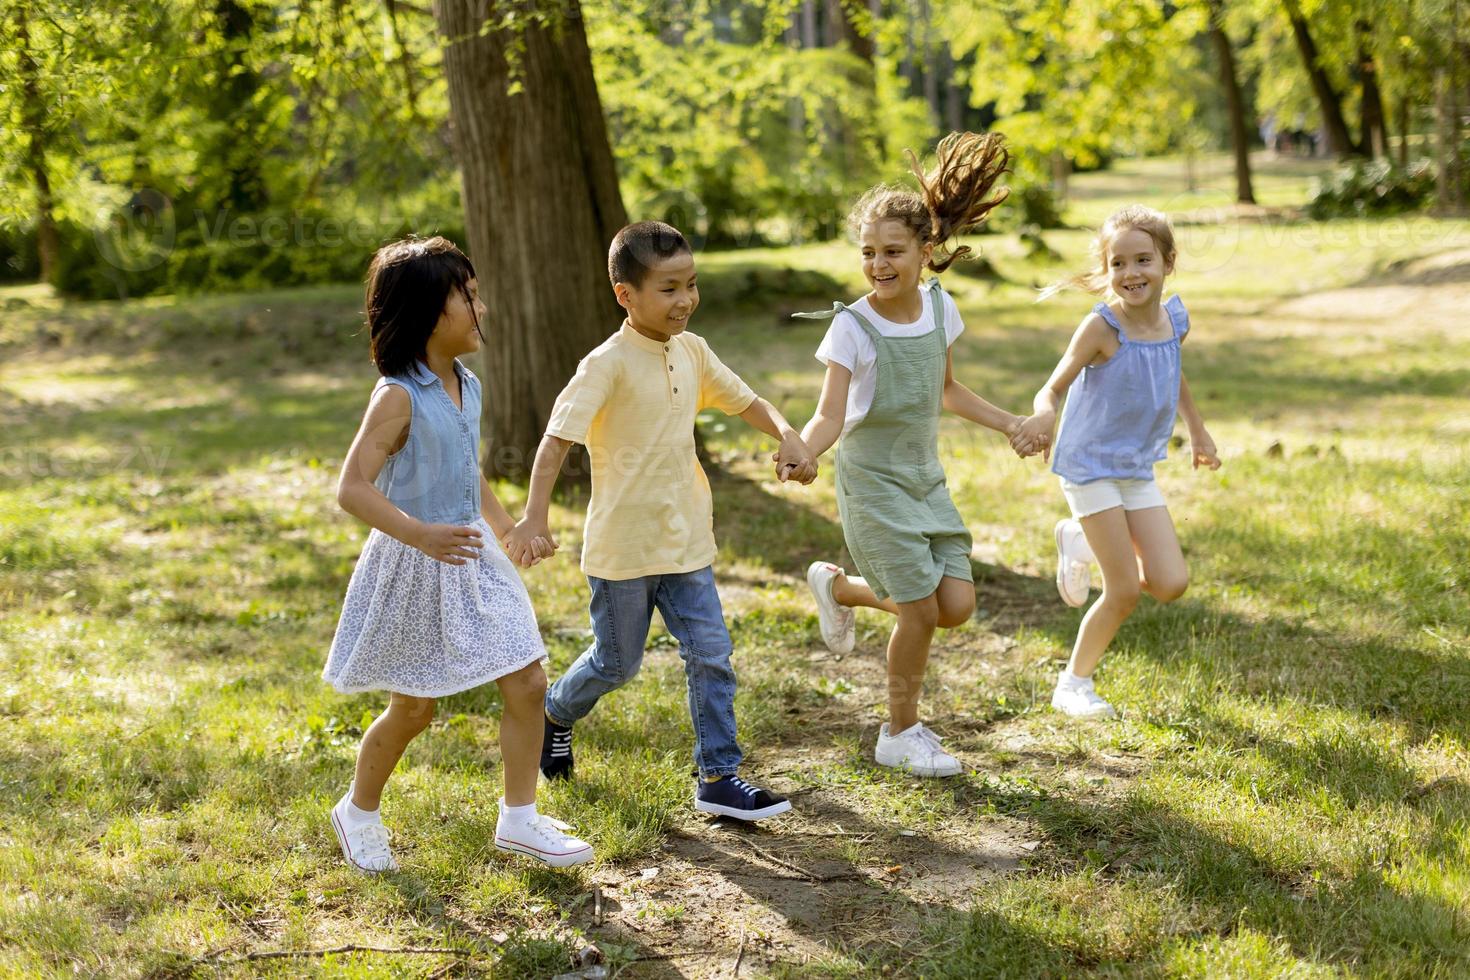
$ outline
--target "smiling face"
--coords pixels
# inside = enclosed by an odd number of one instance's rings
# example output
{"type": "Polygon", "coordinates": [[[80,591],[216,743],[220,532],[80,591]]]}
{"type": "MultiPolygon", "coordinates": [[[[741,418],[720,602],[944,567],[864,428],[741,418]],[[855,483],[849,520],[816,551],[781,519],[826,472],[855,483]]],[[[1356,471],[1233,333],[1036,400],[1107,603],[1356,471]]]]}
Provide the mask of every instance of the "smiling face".
{"type": "Polygon", "coordinates": [[[892,301],[910,294],[917,290],[923,270],[932,255],[933,245],[920,245],[917,236],[901,221],[890,219],[863,224],[859,231],[863,272],[875,297],[881,300],[892,301]]]}
{"type": "Polygon", "coordinates": [[[1158,301],[1162,293],[1164,278],[1172,272],[1172,256],[1162,256],[1154,237],[1141,228],[1125,227],[1116,233],[1108,243],[1105,258],[1111,289],[1129,306],[1141,306],[1158,301]]]}
{"type": "Polygon", "coordinates": [[[426,344],[426,349],[449,358],[477,351],[481,345],[482,337],[478,325],[488,309],[478,296],[478,280],[471,278],[463,289],[456,287],[451,289],[437,323],[426,344]]]}
{"type": "Polygon", "coordinates": [[[641,334],[662,341],[683,332],[700,301],[694,259],[690,252],[680,252],[652,264],[642,282],[636,286],[621,281],[614,286],[618,303],[627,311],[630,325],[641,334]]]}

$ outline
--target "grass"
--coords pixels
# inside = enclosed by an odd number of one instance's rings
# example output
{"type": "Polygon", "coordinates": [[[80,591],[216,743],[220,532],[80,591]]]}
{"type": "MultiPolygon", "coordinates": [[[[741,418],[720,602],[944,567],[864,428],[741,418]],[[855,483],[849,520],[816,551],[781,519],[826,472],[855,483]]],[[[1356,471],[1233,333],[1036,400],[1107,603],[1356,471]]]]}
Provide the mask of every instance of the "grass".
{"type": "MultiPolygon", "coordinates": [[[[987,436],[950,421],[943,432],[951,487],[977,538],[978,615],[937,642],[926,714],[973,769],[943,783],[905,779],[870,763],[881,697],[883,618],[863,614],[857,653],[840,661],[822,651],[800,576],[807,562],[843,549],[829,475],[807,490],[774,485],[761,461],[762,437],[711,419],[720,577],[742,682],[737,708],[751,771],[794,795],[796,816],[756,832],[703,824],[688,809],[690,733],[676,649],[656,634],[642,676],[579,727],[579,781],[545,789],[545,808],[584,829],[599,847],[597,865],[558,874],[516,863],[488,847],[499,783],[494,686],[444,700],[432,729],[411,747],[384,800],[405,871],[368,881],[344,868],[322,815],[347,781],[357,738],[383,699],[336,695],[316,680],[364,530],[334,508],[330,489],[373,378],[356,331],[357,287],[72,305],[29,286],[0,294],[0,404],[7,420],[0,484],[0,976],[551,976],[593,939],[621,977],[727,975],[733,964],[775,976],[1145,976],[1456,977],[1470,972],[1470,492],[1470,336],[1463,327],[1470,225],[1426,219],[1312,224],[1270,215],[1181,225],[1179,289],[1194,315],[1186,370],[1226,462],[1219,474],[1192,474],[1175,458],[1158,471],[1191,564],[1192,590],[1174,606],[1142,605],[1105,661],[1099,685],[1125,712],[1118,724],[1071,726],[1045,709],[1047,687],[1079,618],[1055,599],[1047,558],[1051,525],[1063,508],[1052,477],[987,436]],[[246,961],[247,955],[350,945],[454,950],[453,954],[362,952],[246,961]]],[[[815,405],[819,326],[777,319],[775,307],[824,306],[821,294],[748,302],[762,269],[801,268],[790,289],[858,291],[850,249],[834,245],[700,257],[712,294],[697,326],[724,358],[797,420],[815,405]]],[[[1047,233],[1063,264],[1035,265],[1008,235],[981,239],[1002,280],[946,277],[970,325],[955,358],[961,378],[996,401],[1020,409],[1051,367],[1088,302],[1075,296],[1036,306],[1031,288],[1084,261],[1087,231],[1047,233]]],[[[526,574],[557,675],[586,642],[586,586],[570,559],[526,574]]],[[[1180,163],[1148,161],[1074,179],[1079,226],[1134,198],[1178,208],[1180,163]]],[[[1260,182],[1268,203],[1300,201],[1305,168],[1286,165],[1260,182]]],[[[552,515],[566,545],[580,539],[580,501],[570,493],[552,515]]],[[[1208,180],[1188,210],[1216,207],[1208,180]]],[[[524,488],[498,488],[513,508],[524,488]]]]}

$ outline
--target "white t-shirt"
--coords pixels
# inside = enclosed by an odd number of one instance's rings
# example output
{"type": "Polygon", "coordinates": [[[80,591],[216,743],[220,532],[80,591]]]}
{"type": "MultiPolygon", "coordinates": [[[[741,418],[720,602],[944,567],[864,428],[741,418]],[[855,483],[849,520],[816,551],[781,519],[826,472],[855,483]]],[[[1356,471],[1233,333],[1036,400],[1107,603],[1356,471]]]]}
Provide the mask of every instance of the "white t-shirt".
{"type": "MultiPolygon", "coordinates": [[[[854,317],[844,310],[834,318],[815,355],[824,365],[834,361],[852,371],[843,430],[843,436],[865,418],[871,407],[876,387],[876,346],[854,317]]],[[[866,297],[848,305],[858,312],[884,337],[903,338],[927,334],[935,325],[932,305],[933,289],[921,289],[922,311],[918,319],[911,323],[896,323],[877,315],[866,297]]],[[[946,346],[952,345],[964,328],[956,303],[948,293],[943,293],[946,346]]]]}

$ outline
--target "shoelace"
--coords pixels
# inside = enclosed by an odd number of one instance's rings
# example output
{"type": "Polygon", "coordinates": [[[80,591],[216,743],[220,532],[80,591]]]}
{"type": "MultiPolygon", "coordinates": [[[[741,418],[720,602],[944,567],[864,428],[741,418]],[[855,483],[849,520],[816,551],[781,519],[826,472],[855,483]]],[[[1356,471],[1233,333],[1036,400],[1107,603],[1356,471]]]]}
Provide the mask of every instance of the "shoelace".
{"type": "Polygon", "coordinates": [[[571,737],[571,731],[565,732],[557,732],[552,734],[552,739],[551,756],[557,757],[570,755],[571,737]]]}
{"type": "Polygon", "coordinates": [[[918,727],[918,735],[921,741],[930,747],[937,753],[943,753],[943,751],[940,738],[925,726],[921,724],[918,727]]]}
{"type": "Polygon", "coordinates": [[[360,828],[354,834],[358,847],[358,852],[355,856],[357,863],[366,866],[373,866],[379,861],[391,864],[391,851],[389,845],[391,834],[385,826],[379,823],[371,823],[360,828]]]}
{"type": "Polygon", "coordinates": [[[1088,565],[1082,562],[1073,560],[1068,562],[1065,573],[1066,582],[1069,589],[1079,591],[1090,586],[1090,570],[1088,565]]]}
{"type": "Polygon", "coordinates": [[[570,835],[565,832],[570,830],[570,825],[543,814],[538,814],[535,820],[527,826],[543,841],[553,845],[565,845],[570,835]]]}
{"type": "Polygon", "coordinates": [[[752,798],[757,794],[758,790],[738,777],[730,777],[731,784],[742,791],[748,797],[752,798]]]}

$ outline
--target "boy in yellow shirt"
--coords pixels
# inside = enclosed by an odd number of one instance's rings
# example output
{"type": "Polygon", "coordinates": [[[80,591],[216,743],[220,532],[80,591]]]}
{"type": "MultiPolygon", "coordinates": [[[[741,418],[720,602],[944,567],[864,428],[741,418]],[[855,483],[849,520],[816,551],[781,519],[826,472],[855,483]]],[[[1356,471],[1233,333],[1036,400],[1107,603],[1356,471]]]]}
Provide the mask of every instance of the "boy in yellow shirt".
{"type": "Polygon", "coordinates": [[[739,417],[781,443],[775,459],[778,478],[808,484],[816,477],[816,463],[795,428],[718,359],[703,339],[685,330],[699,301],[693,253],[685,237],[666,223],[649,221],[629,225],[617,233],[609,251],[609,273],[618,303],[628,312],[620,330],[586,356],[559,397],[536,455],[524,517],[503,542],[513,559],[524,565],[556,549],[547,524],[550,494],[572,443],[586,445],[592,472],[592,495],[587,514],[581,567],[590,582],[593,643],[548,691],[541,771],[548,778],[568,778],[572,772],[571,729],[604,695],[630,681],[639,671],[654,607],[677,639],[686,674],[698,772],[695,805],[699,811],[753,821],[790,810],[790,801],[736,776],[743,754],[736,740],[732,649],[711,567],[716,554],[710,486],[695,454],[695,415],[709,406],[739,417]]]}

